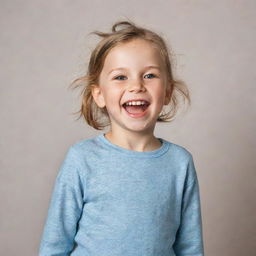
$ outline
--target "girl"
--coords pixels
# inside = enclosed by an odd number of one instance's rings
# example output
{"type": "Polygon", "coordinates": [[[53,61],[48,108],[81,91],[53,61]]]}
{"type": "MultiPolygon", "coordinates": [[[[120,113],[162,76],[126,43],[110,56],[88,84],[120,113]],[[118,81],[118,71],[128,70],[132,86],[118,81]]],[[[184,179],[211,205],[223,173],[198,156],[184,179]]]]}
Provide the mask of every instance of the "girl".
{"type": "Polygon", "coordinates": [[[87,74],[73,82],[84,86],[80,118],[82,115],[89,125],[99,130],[110,124],[110,128],[108,132],[76,143],[69,148],[57,176],[40,246],[40,256],[186,256],[204,256],[200,203],[199,186],[192,154],[183,147],[154,136],[154,129],[157,121],[167,121],[174,116],[178,105],[177,91],[189,100],[189,95],[185,85],[180,81],[174,80],[167,46],[162,38],[154,32],[136,25],[132,22],[124,21],[113,25],[111,33],[93,32],[103,38],[92,52],[87,74]],[[161,112],[168,105],[172,109],[168,112],[161,112]]]}

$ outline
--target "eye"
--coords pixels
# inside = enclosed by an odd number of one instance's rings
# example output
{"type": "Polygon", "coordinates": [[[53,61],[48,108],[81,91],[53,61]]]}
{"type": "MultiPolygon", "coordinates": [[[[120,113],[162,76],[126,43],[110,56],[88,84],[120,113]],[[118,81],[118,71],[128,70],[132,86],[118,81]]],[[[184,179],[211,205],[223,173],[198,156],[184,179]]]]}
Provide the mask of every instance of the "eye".
{"type": "Polygon", "coordinates": [[[157,77],[153,74],[151,73],[144,76],[147,78],[152,78],[157,77]]]}
{"type": "Polygon", "coordinates": [[[124,80],[126,77],[122,75],[118,75],[120,76],[117,76],[113,79],[116,80],[124,80]]]}

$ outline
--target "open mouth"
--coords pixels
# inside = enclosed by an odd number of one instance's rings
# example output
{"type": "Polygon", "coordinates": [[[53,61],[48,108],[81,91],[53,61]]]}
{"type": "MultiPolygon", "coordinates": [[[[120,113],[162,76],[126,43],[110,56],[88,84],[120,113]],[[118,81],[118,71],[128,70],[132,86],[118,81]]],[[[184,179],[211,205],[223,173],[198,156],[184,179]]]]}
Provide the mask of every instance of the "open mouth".
{"type": "Polygon", "coordinates": [[[127,112],[131,114],[139,114],[145,112],[145,111],[148,107],[150,104],[149,102],[145,101],[138,101],[136,102],[131,102],[125,103],[122,105],[127,112]]]}

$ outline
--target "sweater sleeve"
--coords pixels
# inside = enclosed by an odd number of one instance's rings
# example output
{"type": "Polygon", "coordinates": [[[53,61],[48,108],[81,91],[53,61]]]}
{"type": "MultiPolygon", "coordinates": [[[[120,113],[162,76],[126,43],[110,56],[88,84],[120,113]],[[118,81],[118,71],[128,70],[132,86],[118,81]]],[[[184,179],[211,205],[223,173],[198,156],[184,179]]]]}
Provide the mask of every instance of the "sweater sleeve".
{"type": "Polygon", "coordinates": [[[183,196],[181,214],[181,220],[179,228],[176,235],[176,239],[173,247],[175,252],[177,256],[203,256],[204,254],[203,236],[200,200],[200,194],[198,180],[194,164],[192,155],[190,155],[190,159],[188,163],[187,176],[183,192],[183,196]]]}
{"type": "Polygon", "coordinates": [[[78,222],[82,213],[83,203],[83,180],[79,172],[79,158],[72,147],[68,151],[64,160],[59,170],[54,186],[49,206],[48,213],[41,240],[39,252],[39,256],[69,256],[74,246],[74,240],[77,230],[78,222]]]}

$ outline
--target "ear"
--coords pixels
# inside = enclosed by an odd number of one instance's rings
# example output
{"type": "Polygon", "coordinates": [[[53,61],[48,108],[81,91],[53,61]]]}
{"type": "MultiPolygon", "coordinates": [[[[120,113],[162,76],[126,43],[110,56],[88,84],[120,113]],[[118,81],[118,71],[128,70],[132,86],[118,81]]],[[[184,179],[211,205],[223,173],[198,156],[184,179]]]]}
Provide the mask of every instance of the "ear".
{"type": "Polygon", "coordinates": [[[164,105],[168,105],[170,102],[172,94],[173,88],[173,86],[171,82],[168,82],[166,86],[167,86],[166,89],[166,93],[164,103],[164,105]]]}
{"type": "Polygon", "coordinates": [[[106,103],[105,105],[105,100],[103,95],[102,90],[99,85],[92,85],[92,87],[91,92],[94,99],[94,100],[98,106],[98,107],[102,108],[105,107],[106,103]]]}

